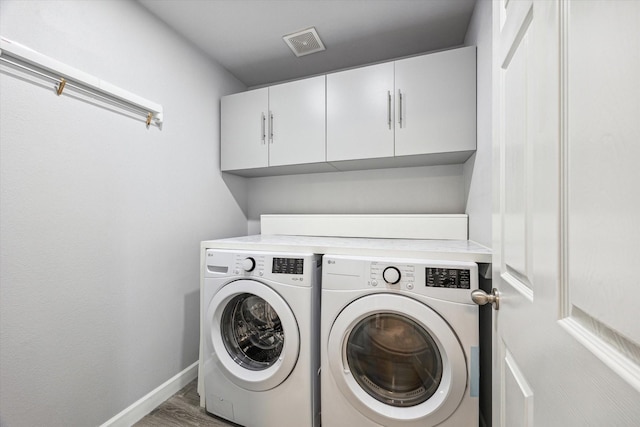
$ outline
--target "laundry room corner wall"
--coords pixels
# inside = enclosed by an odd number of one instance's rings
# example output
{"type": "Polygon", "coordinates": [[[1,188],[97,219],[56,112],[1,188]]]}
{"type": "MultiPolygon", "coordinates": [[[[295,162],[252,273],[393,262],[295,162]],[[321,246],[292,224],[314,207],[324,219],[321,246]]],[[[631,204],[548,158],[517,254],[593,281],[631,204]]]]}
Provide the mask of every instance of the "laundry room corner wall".
{"type": "Polygon", "coordinates": [[[262,177],[249,179],[249,232],[259,232],[259,219],[261,214],[458,214],[464,213],[464,182],[462,165],[433,166],[323,173],[289,176],[262,177]]]}
{"type": "Polygon", "coordinates": [[[465,38],[465,45],[477,47],[477,145],[476,153],[464,164],[466,206],[465,211],[469,216],[469,238],[487,247],[492,246],[492,130],[492,80],[491,76],[492,66],[492,35],[491,31],[492,15],[492,0],[478,0],[465,38]]]}
{"type": "Polygon", "coordinates": [[[241,83],[134,1],[26,1],[0,0],[0,35],[163,106],[165,119],[162,130],[63,94],[58,97],[51,86],[39,86],[6,72],[0,72],[0,420],[2,426],[98,426],[197,361],[199,341],[199,241],[247,234],[247,186],[244,178],[225,183],[219,169],[219,97],[246,89],[241,83]]]}

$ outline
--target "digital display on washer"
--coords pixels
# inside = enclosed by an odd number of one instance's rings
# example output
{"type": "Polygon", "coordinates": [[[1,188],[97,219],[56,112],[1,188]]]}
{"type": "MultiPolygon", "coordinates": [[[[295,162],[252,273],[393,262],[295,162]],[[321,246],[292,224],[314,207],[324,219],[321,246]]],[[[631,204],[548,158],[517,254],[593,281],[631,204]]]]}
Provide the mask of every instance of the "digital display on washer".
{"type": "Polygon", "coordinates": [[[435,268],[427,267],[425,270],[426,281],[425,286],[430,287],[461,289],[470,289],[470,270],[466,270],[446,268],[435,268]]]}
{"type": "Polygon", "coordinates": [[[304,259],[300,258],[273,258],[272,273],[281,274],[289,274],[302,275],[303,273],[304,259]]]}

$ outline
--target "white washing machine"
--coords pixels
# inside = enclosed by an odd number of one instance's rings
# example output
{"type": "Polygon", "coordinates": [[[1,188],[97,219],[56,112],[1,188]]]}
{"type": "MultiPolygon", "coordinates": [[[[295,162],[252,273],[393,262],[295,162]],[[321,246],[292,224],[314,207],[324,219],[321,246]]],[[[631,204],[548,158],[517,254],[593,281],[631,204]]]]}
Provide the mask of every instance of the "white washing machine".
{"type": "Polygon", "coordinates": [[[404,427],[453,426],[458,427],[479,426],[478,396],[479,388],[478,358],[478,306],[471,301],[471,291],[478,288],[478,266],[471,262],[426,261],[419,259],[385,258],[325,255],[323,260],[321,332],[321,387],[323,427],[367,427],[371,426],[404,427]]]}
{"type": "Polygon", "coordinates": [[[205,254],[202,307],[203,319],[203,366],[205,405],[207,412],[238,424],[249,427],[306,427],[319,426],[319,307],[321,256],[307,253],[274,253],[270,252],[208,249],[205,254]]]}

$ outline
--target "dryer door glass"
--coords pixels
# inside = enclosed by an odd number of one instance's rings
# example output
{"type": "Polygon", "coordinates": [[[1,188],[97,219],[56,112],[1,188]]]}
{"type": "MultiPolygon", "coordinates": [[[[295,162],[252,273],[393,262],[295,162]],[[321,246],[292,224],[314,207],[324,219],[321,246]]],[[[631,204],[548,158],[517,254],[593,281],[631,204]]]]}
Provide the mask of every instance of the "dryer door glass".
{"type": "Polygon", "coordinates": [[[369,395],[381,402],[397,407],[407,407],[417,405],[429,399],[438,388],[443,374],[442,358],[437,346],[430,334],[416,322],[406,317],[393,313],[378,313],[362,319],[352,330],[348,338],[346,349],[347,362],[355,380],[369,395]]]}
{"type": "Polygon", "coordinates": [[[225,308],[222,315],[221,333],[226,350],[234,361],[244,368],[255,371],[267,369],[277,361],[282,352],[285,340],[283,326],[277,313],[268,302],[258,296],[248,293],[243,293],[232,298],[225,308]]]}

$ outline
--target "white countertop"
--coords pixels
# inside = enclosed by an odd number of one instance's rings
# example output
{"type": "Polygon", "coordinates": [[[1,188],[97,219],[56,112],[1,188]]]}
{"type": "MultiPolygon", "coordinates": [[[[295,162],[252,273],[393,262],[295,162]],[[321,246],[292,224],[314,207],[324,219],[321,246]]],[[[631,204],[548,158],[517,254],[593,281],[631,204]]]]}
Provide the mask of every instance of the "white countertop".
{"type": "Polygon", "coordinates": [[[323,254],[414,258],[440,260],[467,261],[485,263],[491,263],[491,249],[469,240],[429,240],[407,239],[365,238],[335,237],[299,236],[289,235],[252,235],[248,236],[206,241],[202,242],[202,249],[226,249],[288,252],[295,251],[323,254]]]}

